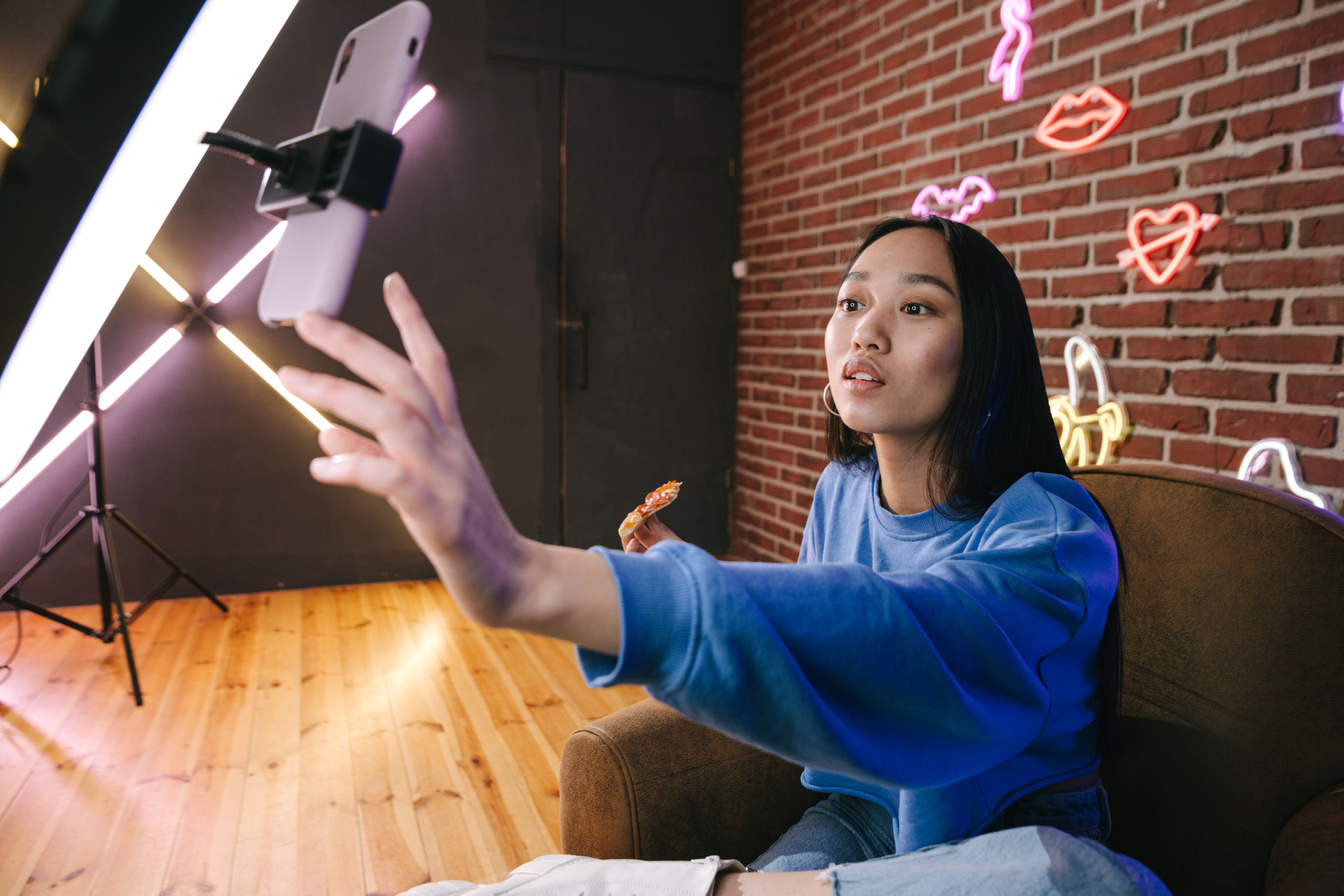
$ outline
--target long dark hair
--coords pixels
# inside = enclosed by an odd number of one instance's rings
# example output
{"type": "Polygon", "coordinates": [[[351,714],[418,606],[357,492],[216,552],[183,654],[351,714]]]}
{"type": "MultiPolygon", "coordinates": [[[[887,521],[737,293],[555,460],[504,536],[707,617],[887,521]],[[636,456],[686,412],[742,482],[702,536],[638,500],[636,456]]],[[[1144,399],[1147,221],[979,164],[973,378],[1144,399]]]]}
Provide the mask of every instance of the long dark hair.
{"type": "MultiPolygon", "coordinates": [[[[922,228],[942,233],[956,276],[962,319],[962,363],[952,397],[935,428],[927,485],[930,502],[941,495],[938,511],[949,519],[963,520],[978,517],[1020,477],[1036,471],[1071,476],[1050,411],[1032,324],[1019,280],[1009,262],[988,239],[969,226],[937,216],[927,218],[882,220],[867,231],[845,268],[846,276],[864,250],[887,234],[909,228],[922,228]]],[[[1119,707],[1122,659],[1119,602],[1127,587],[1124,559],[1116,539],[1121,582],[1110,608],[1098,656],[1099,748],[1109,758],[1120,750],[1119,707]]],[[[850,430],[838,415],[830,414],[826,436],[829,457],[846,465],[874,462],[871,435],[850,430]]]]}

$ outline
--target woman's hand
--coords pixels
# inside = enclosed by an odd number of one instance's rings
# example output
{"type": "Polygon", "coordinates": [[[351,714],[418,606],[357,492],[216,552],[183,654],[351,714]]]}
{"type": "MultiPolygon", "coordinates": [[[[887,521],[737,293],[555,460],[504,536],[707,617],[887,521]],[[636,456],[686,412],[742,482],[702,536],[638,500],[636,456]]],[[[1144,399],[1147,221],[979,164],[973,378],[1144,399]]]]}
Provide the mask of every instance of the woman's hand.
{"type": "Polygon", "coordinates": [[[663,541],[683,542],[669,527],[659,521],[656,514],[652,514],[643,523],[630,534],[622,537],[622,547],[628,553],[642,553],[656,544],[663,541]]]}
{"type": "Polygon", "coordinates": [[[504,512],[462,426],[454,384],[445,353],[402,277],[395,273],[384,280],[384,297],[408,356],[404,357],[347,324],[307,311],[295,323],[300,338],[346,366],[371,386],[292,368],[280,370],[281,383],[294,394],[372,434],[371,439],[339,426],[321,433],[319,443],[328,456],[311,461],[311,475],[322,483],[355,487],[389,501],[452,595],[469,617],[488,625],[503,625],[560,637],[614,654],[619,648],[619,609],[614,583],[600,557],[581,551],[538,544],[520,536],[504,512]]]}

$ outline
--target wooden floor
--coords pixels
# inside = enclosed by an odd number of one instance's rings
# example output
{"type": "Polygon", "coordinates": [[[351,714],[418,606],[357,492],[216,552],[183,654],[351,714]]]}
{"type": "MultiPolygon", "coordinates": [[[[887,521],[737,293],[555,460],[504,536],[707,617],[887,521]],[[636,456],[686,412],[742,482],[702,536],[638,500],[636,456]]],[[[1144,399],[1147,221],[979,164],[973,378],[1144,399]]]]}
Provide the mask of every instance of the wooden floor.
{"type": "MultiPolygon", "coordinates": [[[[227,615],[202,598],[159,602],[131,627],[146,705],[135,707],[120,642],[109,645],[28,613],[23,615],[23,639],[12,677],[0,685],[0,896],[32,893],[179,896],[183,894],[393,894],[430,879],[493,881],[532,856],[559,851],[557,767],[562,744],[572,729],[644,697],[637,688],[589,691],[579,679],[571,647],[548,639],[480,629],[460,615],[437,583],[393,584],[227,597],[227,615]]],[[[0,660],[14,645],[14,615],[0,616],[0,660]]],[[[95,607],[71,612],[92,623],[95,607]]]]}

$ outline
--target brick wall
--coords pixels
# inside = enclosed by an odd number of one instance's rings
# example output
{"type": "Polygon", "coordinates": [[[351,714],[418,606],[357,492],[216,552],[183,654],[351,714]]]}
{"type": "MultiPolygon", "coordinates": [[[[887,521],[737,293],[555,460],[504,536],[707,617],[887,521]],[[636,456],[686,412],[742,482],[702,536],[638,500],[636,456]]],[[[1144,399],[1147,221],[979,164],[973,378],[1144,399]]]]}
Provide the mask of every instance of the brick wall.
{"type": "Polygon", "coordinates": [[[841,267],[862,228],[880,215],[907,214],[917,192],[931,180],[949,187],[970,173],[985,176],[1000,195],[971,220],[1015,262],[1029,300],[1050,390],[1064,393],[1063,344],[1075,331],[1090,335],[1106,357],[1112,388],[1127,405],[1134,427],[1120,460],[1165,462],[1234,473],[1249,444],[1262,437],[1285,437],[1297,443],[1307,483],[1344,499],[1344,456],[1340,433],[1344,403],[1344,156],[1339,99],[1344,76],[1344,2],[1329,0],[1037,0],[1033,5],[1034,47],[1026,60],[1024,96],[1010,104],[987,78],[988,62],[1003,32],[997,0],[747,0],[745,25],[741,240],[750,272],[740,285],[737,469],[732,552],[754,559],[794,559],[816,477],[824,466],[823,332],[841,267]],[[1140,208],[1163,209],[1182,199],[1223,220],[1199,239],[1189,266],[1160,288],[1116,262],[1130,217],[1140,208]],[[1094,149],[1066,154],[1037,143],[1033,131],[1058,97],[1098,83],[1132,105],[1122,125],[1094,149]]]}

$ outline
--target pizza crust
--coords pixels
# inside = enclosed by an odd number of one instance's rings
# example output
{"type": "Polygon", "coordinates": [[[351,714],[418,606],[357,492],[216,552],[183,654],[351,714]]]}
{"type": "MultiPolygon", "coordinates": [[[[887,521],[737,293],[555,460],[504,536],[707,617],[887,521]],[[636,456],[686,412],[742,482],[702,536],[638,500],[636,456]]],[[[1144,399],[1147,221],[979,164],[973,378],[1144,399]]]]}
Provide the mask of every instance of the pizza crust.
{"type": "Polygon", "coordinates": [[[619,535],[623,538],[627,537],[637,529],[651,516],[672,503],[677,498],[681,485],[680,481],[670,481],[648,494],[644,503],[628,514],[618,529],[619,535]]]}

